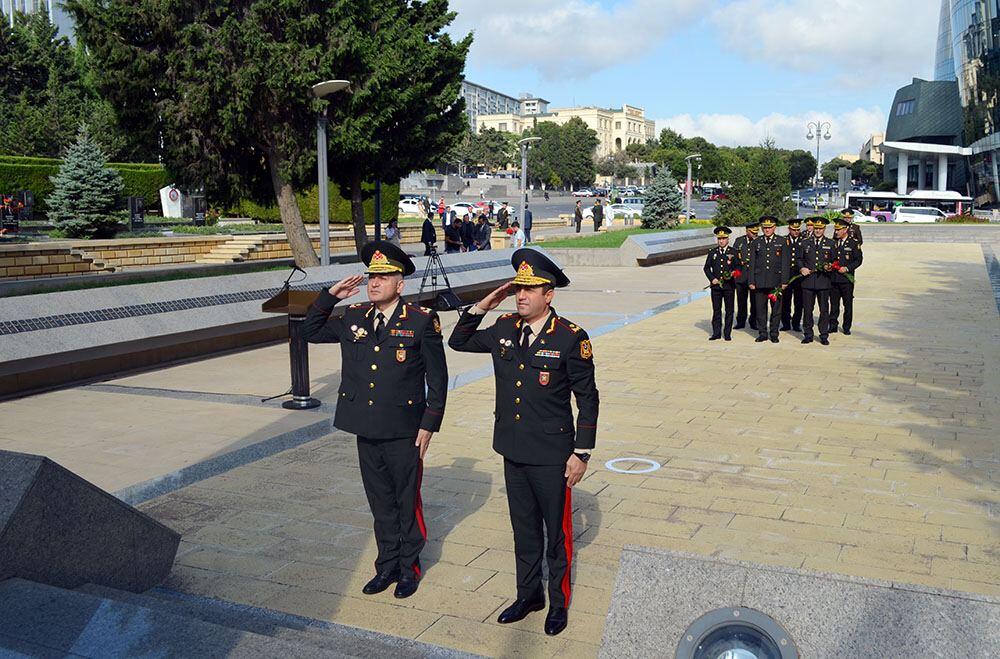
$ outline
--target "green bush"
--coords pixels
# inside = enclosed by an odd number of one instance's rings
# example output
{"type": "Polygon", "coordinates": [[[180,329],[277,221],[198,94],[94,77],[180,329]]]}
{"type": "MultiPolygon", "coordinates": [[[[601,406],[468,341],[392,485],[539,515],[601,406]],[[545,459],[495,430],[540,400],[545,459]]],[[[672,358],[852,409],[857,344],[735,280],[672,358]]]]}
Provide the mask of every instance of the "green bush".
{"type": "Polygon", "coordinates": [[[270,232],[283,232],[284,228],[282,224],[278,223],[264,224],[254,224],[246,223],[244,224],[231,224],[220,226],[177,226],[172,228],[173,233],[178,234],[207,235],[217,235],[240,234],[270,232]]]}
{"type": "MultiPolygon", "coordinates": [[[[251,218],[263,222],[281,222],[280,213],[277,205],[261,205],[251,201],[245,200],[235,207],[227,211],[227,215],[251,218]]],[[[318,187],[314,186],[295,194],[304,223],[319,223],[319,200],[318,187]]],[[[338,195],[336,186],[330,185],[330,223],[351,223],[351,201],[338,195]]],[[[399,188],[397,184],[382,184],[382,219],[383,223],[398,217],[399,188]]],[[[374,199],[369,199],[364,202],[364,211],[367,224],[374,224],[374,199]]],[[[374,184],[365,184],[365,191],[374,190],[374,184]]]]}
{"type": "Polygon", "coordinates": [[[988,218],[975,216],[971,214],[955,214],[946,217],[943,221],[946,223],[987,223],[989,222],[988,218]]]}

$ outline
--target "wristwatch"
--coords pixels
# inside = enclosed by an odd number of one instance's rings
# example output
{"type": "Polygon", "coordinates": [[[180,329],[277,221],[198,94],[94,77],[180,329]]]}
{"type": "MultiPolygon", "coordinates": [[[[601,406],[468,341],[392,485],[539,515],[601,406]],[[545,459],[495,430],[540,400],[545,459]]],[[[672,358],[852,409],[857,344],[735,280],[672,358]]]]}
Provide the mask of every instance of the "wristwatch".
{"type": "Polygon", "coordinates": [[[584,463],[588,463],[592,455],[589,453],[574,452],[574,455],[584,463]]]}

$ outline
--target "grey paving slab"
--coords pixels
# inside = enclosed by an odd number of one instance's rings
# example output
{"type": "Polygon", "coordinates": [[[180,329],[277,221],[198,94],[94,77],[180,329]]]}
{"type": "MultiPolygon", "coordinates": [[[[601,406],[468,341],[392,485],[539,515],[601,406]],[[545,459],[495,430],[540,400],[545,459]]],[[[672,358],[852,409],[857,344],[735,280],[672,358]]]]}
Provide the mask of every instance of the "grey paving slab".
{"type": "Polygon", "coordinates": [[[770,615],[790,636],[802,657],[848,657],[867,656],[902,659],[916,656],[971,657],[989,656],[1000,641],[1000,600],[985,596],[868,579],[734,561],[627,545],[622,554],[601,651],[601,657],[657,657],[673,655],[688,626],[704,614],[716,609],[744,607],[770,615]]]}

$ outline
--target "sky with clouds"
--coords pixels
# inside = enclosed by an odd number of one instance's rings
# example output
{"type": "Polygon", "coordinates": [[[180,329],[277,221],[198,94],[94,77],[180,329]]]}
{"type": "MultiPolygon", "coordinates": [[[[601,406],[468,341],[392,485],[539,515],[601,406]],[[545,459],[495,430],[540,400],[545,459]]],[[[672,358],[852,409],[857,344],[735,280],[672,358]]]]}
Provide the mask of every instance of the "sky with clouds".
{"type": "Polygon", "coordinates": [[[473,32],[475,39],[466,68],[466,79],[511,95],[529,91],[552,102],[552,107],[583,105],[618,107],[625,103],[643,107],[659,128],[670,126],[687,136],[700,135],[719,145],[753,145],[768,137],[784,148],[810,148],[804,124],[813,119],[832,122],[832,140],[823,143],[823,161],[840,152],[856,152],[871,133],[883,131],[895,90],[916,77],[931,79],[940,1],[932,0],[451,0],[451,7],[458,15],[450,31],[457,35],[473,32]]]}

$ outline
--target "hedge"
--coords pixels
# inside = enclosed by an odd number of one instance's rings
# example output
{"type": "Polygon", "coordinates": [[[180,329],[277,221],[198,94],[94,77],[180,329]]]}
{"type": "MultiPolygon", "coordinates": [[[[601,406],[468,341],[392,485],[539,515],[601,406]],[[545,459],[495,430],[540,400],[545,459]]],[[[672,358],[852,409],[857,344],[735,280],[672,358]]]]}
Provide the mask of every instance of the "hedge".
{"type": "MultiPolygon", "coordinates": [[[[34,194],[36,211],[43,212],[47,210],[47,198],[54,189],[49,177],[57,174],[61,161],[52,159],[0,156],[0,192],[9,194],[22,190],[29,190],[34,194]]],[[[109,163],[109,167],[115,169],[122,176],[125,196],[143,196],[147,208],[159,208],[159,189],[170,183],[170,178],[161,165],[121,163],[109,163]]]]}
{"type": "MultiPolygon", "coordinates": [[[[227,215],[252,218],[258,221],[280,223],[280,211],[276,205],[265,206],[245,200],[235,207],[227,211],[227,215]]],[[[295,194],[304,222],[309,223],[318,223],[319,211],[318,185],[295,194]]],[[[330,189],[330,223],[351,223],[351,204],[349,199],[342,198],[338,193],[337,187],[331,184],[330,189]]],[[[382,221],[387,222],[398,217],[399,184],[382,184],[382,221]]],[[[374,224],[374,198],[364,201],[364,211],[367,224],[374,224]]],[[[374,184],[365,184],[366,191],[374,190],[374,184]]]]}

